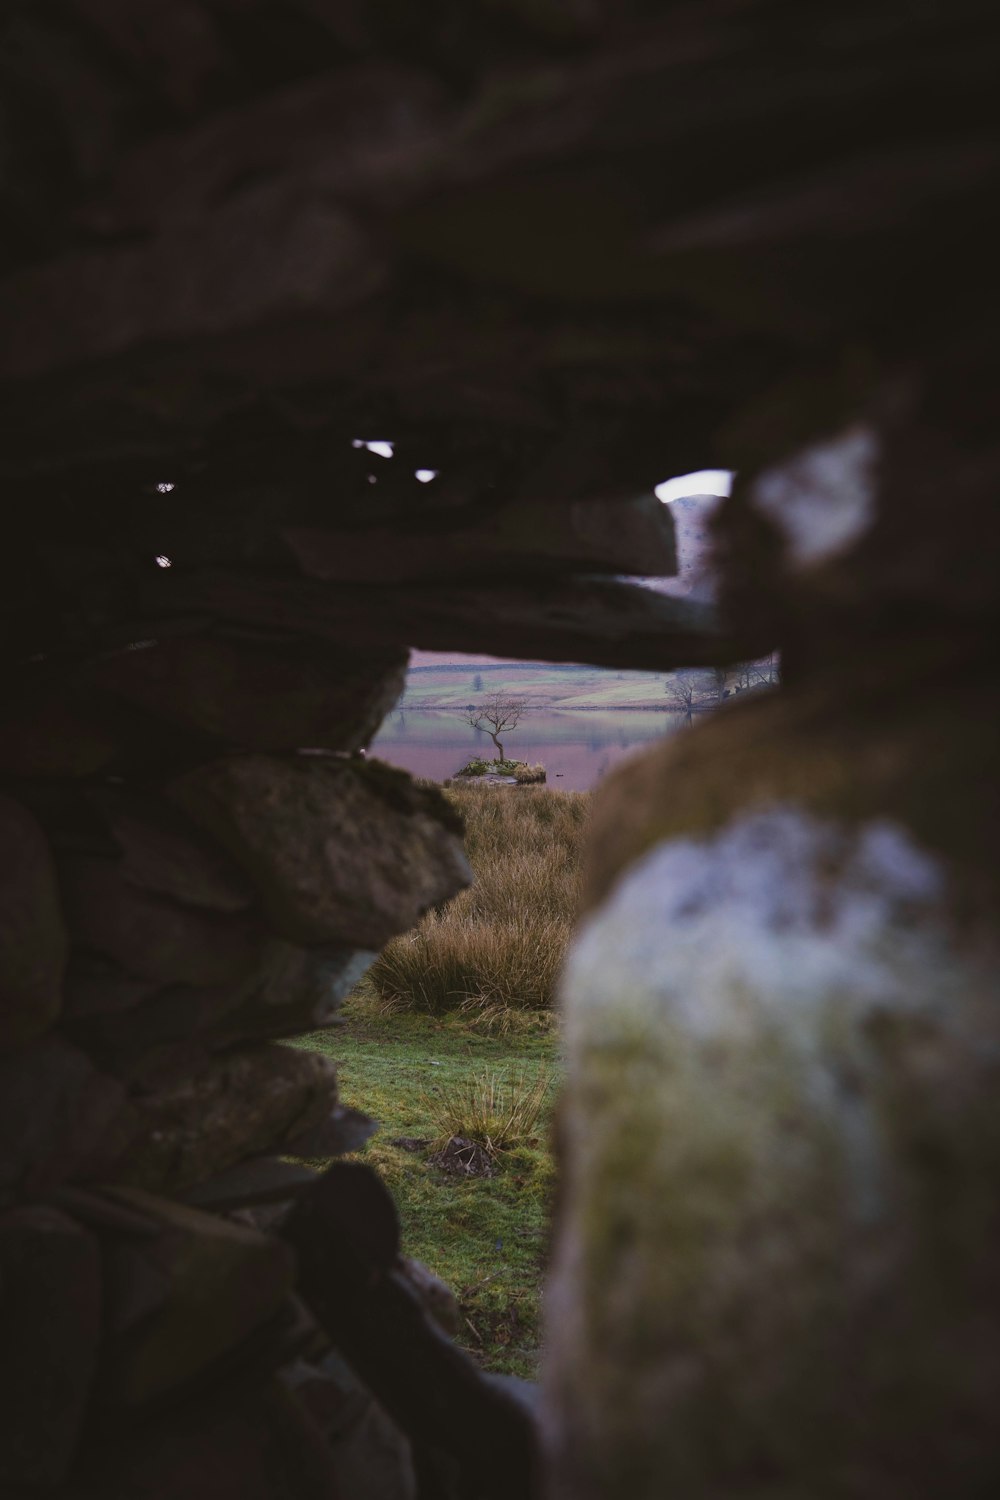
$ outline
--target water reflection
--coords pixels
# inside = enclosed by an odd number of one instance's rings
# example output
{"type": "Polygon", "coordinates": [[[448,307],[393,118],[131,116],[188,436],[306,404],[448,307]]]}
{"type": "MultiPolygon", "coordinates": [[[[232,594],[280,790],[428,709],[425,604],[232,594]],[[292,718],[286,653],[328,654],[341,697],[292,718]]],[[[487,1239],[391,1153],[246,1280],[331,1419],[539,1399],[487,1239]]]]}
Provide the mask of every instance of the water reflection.
{"type": "MultiPolygon", "coordinates": [[[[631,752],[677,731],[684,723],[684,714],[675,710],[587,711],[531,709],[504,743],[509,757],[545,765],[550,783],[563,789],[588,790],[614,765],[631,752]]],[[[372,743],[371,753],[414,774],[440,781],[451,775],[473,756],[491,757],[493,750],[488,734],[463,722],[459,711],[398,709],[389,715],[372,743]]]]}

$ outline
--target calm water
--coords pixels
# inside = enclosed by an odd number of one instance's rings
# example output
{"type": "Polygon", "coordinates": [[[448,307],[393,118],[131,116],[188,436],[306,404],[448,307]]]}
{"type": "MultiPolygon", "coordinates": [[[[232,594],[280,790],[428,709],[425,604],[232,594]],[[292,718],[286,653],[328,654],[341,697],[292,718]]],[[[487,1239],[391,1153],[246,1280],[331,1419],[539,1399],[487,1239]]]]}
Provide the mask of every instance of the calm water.
{"type": "MultiPolygon", "coordinates": [[[[501,737],[508,757],[545,765],[551,787],[583,791],[595,785],[606,771],[630,753],[673,732],[683,724],[683,713],[652,711],[573,711],[533,709],[527,713],[520,727],[501,737]]],[[[453,774],[473,756],[492,758],[495,754],[489,735],[464,723],[456,710],[396,710],[385,720],[369,752],[414,774],[440,781],[453,774]]]]}

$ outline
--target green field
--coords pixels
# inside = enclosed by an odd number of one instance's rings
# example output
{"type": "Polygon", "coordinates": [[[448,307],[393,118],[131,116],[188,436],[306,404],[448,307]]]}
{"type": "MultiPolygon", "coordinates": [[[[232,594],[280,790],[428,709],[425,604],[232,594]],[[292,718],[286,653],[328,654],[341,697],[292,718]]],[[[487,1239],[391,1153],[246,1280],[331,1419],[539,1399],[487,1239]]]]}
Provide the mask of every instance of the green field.
{"type": "Polygon", "coordinates": [[[341,1099],[379,1119],[382,1128],[359,1157],[376,1168],[392,1192],[401,1216],[404,1252],[424,1262],[451,1287],[459,1301],[462,1321],[457,1340],[489,1370],[536,1378],[540,1341],[540,1292],[547,1251],[554,1173],[549,1140],[549,1109],[530,1140],[501,1156],[495,1177],[452,1177],[428,1161],[429,1148],[415,1151],[392,1145],[393,1139],[432,1140],[435,1130],[429,1100],[442,1099],[491,1072],[527,1083],[554,1074],[557,1065],[555,1033],[548,1017],[536,1017],[517,1034],[498,1037],[481,1034],[455,1017],[437,1018],[403,1012],[389,1013],[372,1004],[363,991],[345,1007],[347,1026],[304,1038],[301,1043],[338,1060],[341,1099]]]}

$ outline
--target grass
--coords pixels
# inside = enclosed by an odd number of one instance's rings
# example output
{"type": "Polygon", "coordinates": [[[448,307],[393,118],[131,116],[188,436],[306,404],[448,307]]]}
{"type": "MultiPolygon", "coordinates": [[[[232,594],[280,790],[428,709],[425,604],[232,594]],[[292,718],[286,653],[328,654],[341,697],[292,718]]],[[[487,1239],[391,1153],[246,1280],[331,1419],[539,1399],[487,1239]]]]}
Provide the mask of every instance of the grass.
{"type": "Polygon", "coordinates": [[[463,1321],[458,1339],[487,1369],[535,1378],[540,1340],[540,1292],[547,1251],[554,1170],[548,1142],[552,1092],[547,1083],[558,1066],[555,1033],[549,1017],[523,1015],[521,1028],[501,1036],[470,1029],[459,1012],[440,1017],[389,1010],[364,988],[345,1007],[347,1026],[302,1039],[300,1043],[338,1059],[342,1099],[380,1119],[382,1128],[359,1158],[374,1166],[392,1191],[400,1213],[405,1251],[425,1263],[452,1288],[459,1301],[463,1321]],[[437,1139],[461,1119],[464,1129],[477,1124],[463,1104],[471,1100],[488,1129],[489,1077],[496,1079],[494,1098],[498,1119],[519,1109],[520,1117],[497,1150],[499,1169],[493,1177],[451,1177],[427,1161],[437,1139]],[[393,1144],[396,1139],[427,1141],[426,1150],[414,1151],[393,1144]]]}
{"type": "Polygon", "coordinates": [[[497,1032],[512,1024],[503,1018],[506,1011],[536,1012],[550,1007],[578,902],[580,846],[590,802],[589,796],[534,787],[451,786],[445,793],[466,817],[466,848],[476,877],[473,886],[439,910],[427,914],[415,930],[391,941],[365,978],[364,985],[383,1007],[414,1009],[437,1015],[459,1009],[470,1023],[479,1017],[485,1030],[497,1032]]]}
{"type": "Polygon", "coordinates": [[[504,1153],[522,1146],[538,1145],[539,1124],[552,1086],[551,1075],[529,1076],[522,1067],[519,1071],[487,1071],[470,1074],[450,1088],[427,1093],[422,1100],[437,1130],[433,1149],[440,1150],[456,1137],[472,1141],[496,1162],[504,1153]]]}

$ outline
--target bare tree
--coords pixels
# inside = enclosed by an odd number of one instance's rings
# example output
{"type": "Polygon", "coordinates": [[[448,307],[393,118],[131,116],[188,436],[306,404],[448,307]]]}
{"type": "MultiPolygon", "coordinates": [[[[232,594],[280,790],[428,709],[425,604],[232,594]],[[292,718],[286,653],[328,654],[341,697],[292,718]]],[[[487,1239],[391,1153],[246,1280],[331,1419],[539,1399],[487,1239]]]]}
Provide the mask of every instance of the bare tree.
{"type": "Polygon", "coordinates": [[[780,660],[777,652],[772,652],[768,657],[746,662],[738,663],[732,668],[734,679],[734,691],[738,692],[758,689],[767,686],[775,685],[780,682],[780,660]]]}
{"type": "Polygon", "coordinates": [[[466,720],[473,728],[484,730],[489,734],[496,748],[499,761],[505,760],[504,747],[499,737],[502,732],[515,729],[527,707],[526,700],[507,697],[497,693],[489,696],[479,704],[466,711],[466,720]]]}
{"type": "Polygon", "coordinates": [[[696,683],[694,677],[678,672],[666,680],[665,691],[668,701],[671,707],[685,714],[685,721],[689,726],[692,722],[692,714],[696,696],[696,683]]]}

